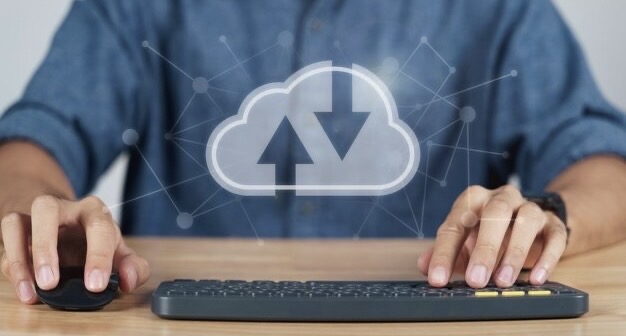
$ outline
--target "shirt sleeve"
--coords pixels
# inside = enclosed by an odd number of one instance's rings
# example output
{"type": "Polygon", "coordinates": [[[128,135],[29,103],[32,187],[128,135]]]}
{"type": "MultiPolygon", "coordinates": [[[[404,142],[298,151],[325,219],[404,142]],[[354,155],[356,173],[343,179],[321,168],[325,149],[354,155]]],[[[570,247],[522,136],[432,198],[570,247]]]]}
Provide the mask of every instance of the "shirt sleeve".
{"type": "Polygon", "coordinates": [[[608,103],[603,97],[595,84],[579,46],[554,6],[547,0],[514,2],[523,4],[511,28],[505,36],[497,71],[506,74],[515,69],[517,76],[500,88],[493,107],[492,146],[512,154],[508,163],[494,163],[496,174],[501,175],[515,173],[519,175],[523,191],[542,192],[552,180],[573,163],[595,154],[613,154],[626,158],[626,116],[608,103]]]}
{"type": "Polygon", "coordinates": [[[138,70],[128,44],[119,32],[120,26],[115,24],[120,12],[106,6],[104,1],[76,1],[71,8],[68,15],[57,31],[47,55],[28,85],[21,99],[6,111],[0,120],[0,142],[15,139],[28,140],[44,148],[57,160],[69,179],[77,195],[83,195],[91,190],[98,177],[123,150],[122,133],[129,128],[138,128],[137,96],[138,70]]]}

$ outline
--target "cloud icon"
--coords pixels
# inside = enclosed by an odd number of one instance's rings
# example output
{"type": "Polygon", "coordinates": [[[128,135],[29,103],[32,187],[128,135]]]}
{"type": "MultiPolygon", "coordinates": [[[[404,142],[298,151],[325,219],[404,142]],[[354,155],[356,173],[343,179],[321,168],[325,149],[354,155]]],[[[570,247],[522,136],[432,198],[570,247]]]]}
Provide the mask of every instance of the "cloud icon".
{"type": "Polygon", "coordinates": [[[329,61],[312,64],[300,70],[281,83],[271,83],[257,88],[244,99],[237,114],[221,122],[212,133],[207,143],[206,158],[210,173],[221,186],[233,193],[248,196],[268,196],[280,191],[293,191],[298,195],[330,196],[385,195],[400,190],[415,176],[420,159],[419,143],[414,133],[398,116],[396,104],[385,84],[375,75],[366,69],[355,64],[351,68],[334,65],[329,61]]]}

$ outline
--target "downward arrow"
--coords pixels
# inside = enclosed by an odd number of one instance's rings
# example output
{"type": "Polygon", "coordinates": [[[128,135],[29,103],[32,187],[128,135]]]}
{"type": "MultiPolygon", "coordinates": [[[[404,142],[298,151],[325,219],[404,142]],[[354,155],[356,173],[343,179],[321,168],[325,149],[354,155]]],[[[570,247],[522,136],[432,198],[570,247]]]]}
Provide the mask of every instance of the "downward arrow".
{"type": "Polygon", "coordinates": [[[317,118],[342,161],[348,152],[363,126],[369,116],[369,112],[353,112],[352,99],[352,82],[353,76],[350,74],[336,71],[332,73],[332,111],[314,112],[317,118]]]}
{"type": "Polygon", "coordinates": [[[297,164],[312,164],[313,162],[306,149],[293,128],[287,117],[284,117],[268,144],[257,163],[260,164],[273,164],[275,167],[275,185],[295,185],[296,171],[297,164]]]}

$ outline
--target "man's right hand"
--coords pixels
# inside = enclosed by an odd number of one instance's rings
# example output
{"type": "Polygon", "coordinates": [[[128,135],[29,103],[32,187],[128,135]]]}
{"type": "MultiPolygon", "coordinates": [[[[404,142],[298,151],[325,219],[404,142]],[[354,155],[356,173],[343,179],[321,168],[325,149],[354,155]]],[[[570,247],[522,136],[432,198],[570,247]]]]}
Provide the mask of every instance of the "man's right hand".
{"type": "Polygon", "coordinates": [[[4,250],[1,261],[1,271],[13,284],[20,301],[31,304],[38,301],[34,289],[34,281],[44,290],[55,288],[59,281],[59,266],[68,266],[85,265],[84,279],[87,289],[93,292],[103,291],[108,284],[109,276],[114,268],[119,273],[122,291],[130,292],[145,282],[149,275],[149,267],[147,261],[138,255],[124,243],[118,226],[113,219],[108,209],[100,199],[91,196],[78,201],[70,201],[51,196],[46,195],[36,197],[32,203],[30,215],[17,212],[10,212],[2,218],[1,227],[4,250]]]}

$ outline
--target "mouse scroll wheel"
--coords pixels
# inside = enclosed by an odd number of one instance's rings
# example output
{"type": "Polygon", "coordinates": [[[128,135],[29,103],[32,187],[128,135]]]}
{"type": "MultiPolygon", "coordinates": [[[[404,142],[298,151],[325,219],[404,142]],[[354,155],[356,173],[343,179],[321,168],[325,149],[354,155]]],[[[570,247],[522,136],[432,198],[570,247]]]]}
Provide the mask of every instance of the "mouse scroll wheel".
{"type": "Polygon", "coordinates": [[[110,275],[109,284],[109,288],[116,289],[119,287],[119,276],[117,273],[113,273],[110,275]]]}

